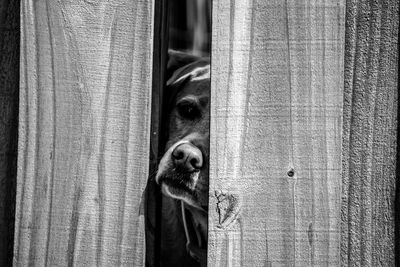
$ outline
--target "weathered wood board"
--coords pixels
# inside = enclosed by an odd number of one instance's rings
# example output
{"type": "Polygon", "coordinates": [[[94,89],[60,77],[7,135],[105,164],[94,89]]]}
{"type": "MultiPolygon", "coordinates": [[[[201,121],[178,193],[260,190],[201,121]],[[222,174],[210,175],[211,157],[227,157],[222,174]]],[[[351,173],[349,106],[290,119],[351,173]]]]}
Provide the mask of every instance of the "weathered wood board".
{"type": "Polygon", "coordinates": [[[152,65],[153,1],[36,1],[24,0],[22,4],[20,105],[18,163],[18,173],[14,262],[17,266],[142,266],[144,262],[144,235],[143,216],[139,217],[140,201],[148,177],[151,82],[152,65]]]}
{"type": "Polygon", "coordinates": [[[17,159],[18,110],[19,78],[19,1],[3,0],[0,4],[0,266],[9,266],[12,264],[13,244],[16,179],[17,159]]]}
{"type": "Polygon", "coordinates": [[[280,1],[276,0],[244,1],[215,0],[213,5],[212,50],[212,82],[211,125],[209,247],[208,266],[315,266],[338,265],[340,260],[340,217],[342,120],[345,0],[325,1],[280,1]],[[220,220],[226,213],[228,201],[223,194],[231,194],[241,207],[237,221],[224,229],[218,228],[220,220]]]}
{"type": "MultiPolygon", "coordinates": [[[[395,242],[396,138],[398,100],[398,45],[399,3],[395,1],[347,1],[346,57],[344,62],[345,0],[325,1],[238,1],[214,0],[213,8],[211,150],[209,240],[209,266],[321,266],[328,265],[395,266],[395,242]],[[230,195],[242,206],[237,221],[225,229],[218,228],[230,195]]],[[[143,218],[139,217],[140,199],[148,177],[153,17],[153,1],[26,1],[22,2],[20,120],[14,262],[15,266],[116,265],[144,265],[144,233],[143,218]]],[[[12,94],[4,94],[1,104],[9,111],[12,94]]],[[[1,27],[1,33],[11,38],[11,31],[1,27]]],[[[8,61],[9,53],[0,59],[8,61]]]]}
{"type": "Polygon", "coordinates": [[[341,244],[341,266],[398,266],[400,262],[394,259],[400,256],[399,246],[396,250],[395,222],[395,207],[399,213],[399,206],[395,205],[396,183],[396,161],[398,116],[398,73],[399,55],[398,46],[399,24],[399,1],[386,0],[382,1],[347,1],[346,14],[346,50],[344,74],[345,81],[344,94],[343,149],[343,170],[341,244]]]}

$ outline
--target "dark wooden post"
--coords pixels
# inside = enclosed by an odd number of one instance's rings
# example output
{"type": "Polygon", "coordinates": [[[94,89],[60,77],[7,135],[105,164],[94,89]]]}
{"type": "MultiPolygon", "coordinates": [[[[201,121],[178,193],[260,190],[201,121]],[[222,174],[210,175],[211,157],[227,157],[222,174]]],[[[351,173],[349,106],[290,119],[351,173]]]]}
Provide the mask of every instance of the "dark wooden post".
{"type": "Polygon", "coordinates": [[[344,72],[345,81],[344,94],[343,139],[343,173],[341,225],[341,266],[396,266],[400,263],[395,264],[395,255],[399,253],[398,248],[396,252],[395,219],[396,166],[397,147],[398,67],[399,1],[357,1],[349,0],[346,6],[346,33],[345,44],[346,50],[344,72]]]}

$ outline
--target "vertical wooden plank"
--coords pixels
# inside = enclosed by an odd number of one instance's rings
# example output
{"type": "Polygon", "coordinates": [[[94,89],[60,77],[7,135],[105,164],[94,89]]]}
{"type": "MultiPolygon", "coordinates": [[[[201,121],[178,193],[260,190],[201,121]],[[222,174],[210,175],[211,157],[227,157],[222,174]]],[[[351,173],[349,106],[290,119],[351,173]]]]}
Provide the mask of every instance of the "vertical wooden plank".
{"type": "Polygon", "coordinates": [[[397,266],[394,256],[400,252],[395,250],[395,211],[396,173],[397,118],[398,98],[398,67],[399,1],[347,1],[346,16],[346,45],[345,70],[343,140],[343,167],[341,251],[341,266],[397,266]]]}
{"type": "Polygon", "coordinates": [[[12,265],[15,200],[17,160],[18,107],[19,77],[19,1],[1,1],[0,6],[0,107],[0,266],[8,266],[12,265]]]}
{"type": "Polygon", "coordinates": [[[143,217],[139,217],[140,199],[148,177],[152,49],[153,1],[35,1],[27,0],[22,2],[20,113],[18,172],[14,261],[15,266],[35,265],[40,266],[112,266],[127,265],[142,266],[144,262],[144,228],[143,217]]]}
{"type": "Polygon", "coordinates": [[[342,106],[343,91],[344,14],[345,0],[329,1],[259,1],[255,0],[239,1],[216,0],[213,7],[211,137],[210,176],[209,253],[208,266],[322,266],[339,264],[342,106]],[[235,213],[241,207],[236,223],[221,226],[221,221],[235,213]]]}

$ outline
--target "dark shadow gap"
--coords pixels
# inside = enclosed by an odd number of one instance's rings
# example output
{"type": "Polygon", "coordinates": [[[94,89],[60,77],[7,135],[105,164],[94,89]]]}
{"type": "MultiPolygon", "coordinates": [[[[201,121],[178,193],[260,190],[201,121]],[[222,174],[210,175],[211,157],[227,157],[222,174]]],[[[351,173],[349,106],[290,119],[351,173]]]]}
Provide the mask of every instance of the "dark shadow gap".
{"type": "Polygon", "coordinates": [[[207,260],[208,187],[209,123],[209,109],[211,28],[211,0],[155,0],[154,26],[152,103],[149,177],[146,189],[145,219],[146,229],[146,266],[204,266],[204,259],[207,260]],[[168,171],[164,170],[160,163],[161,159],[168,162],[168,171]],[[184,160],[178,159],[178,150],[184,154],[184,160]],[[169,196],[165,190],[179,190],[169,196]],[[187,141],[187,145],[180,145],[181,139],[187,141]],[[196,138],[190,137],[192,132],[196,133],[196,138]],[[203,259],[203,263],[199,265],[199,257],[203,259]],[[182,124],[186,126],[181,129],[177,126],[182,124]],[[192,103],[184,96],[190,96],[192,103]],[[174,124],[174,120],[179,120],[179,124],[174,124]]]}
{"type": "Polygon", "coordinates": [[[0,59],[0,158],[0,266],[12,266],[15,220],[16,183],[17,175],[18,129],[19,90],[20,26],[20,1],[16,1],[4,0],[0,6],[0,46],[1,50],[0,59]]]}
{"type": "Polygon", "coordinates": [[[160,151],[162,151],[161,142],[162,137],[159,135],[162,123],[161,117],[162,111],[163,88],[165,83],[165,70],[167,62],[168,38],[168,0],[155,0],[154,15],[153,56],[153,69],[151,119],[150,157],[149,172],[150,176],[148,180],[145,195],[145,217],[146,239],[146,266],[156,267],[160,265],[160,238],[161,234],[160,230],[161,210],[161,195],[159,187],[154,180],[158,162],[160,151]]]}

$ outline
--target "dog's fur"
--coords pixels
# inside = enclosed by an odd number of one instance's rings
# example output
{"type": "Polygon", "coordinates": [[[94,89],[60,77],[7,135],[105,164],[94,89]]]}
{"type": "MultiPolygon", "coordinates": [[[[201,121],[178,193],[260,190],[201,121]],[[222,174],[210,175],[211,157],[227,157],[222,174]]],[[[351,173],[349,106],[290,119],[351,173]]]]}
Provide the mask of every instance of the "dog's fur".
{"type": "Polygon", "coordinates": [[[209,59],[195,57],[176,52],[170,51],[168,67],[169,75],[165,94],[169,95],[168,112],[169,123],[168,128],[168,136],[164,154],[159,164],[155,182],[160,185],[163,194],[162,207],[162,238],[161,250],[162,266],[205,266],[207,259],[207,233],[208,211],[209,161],[210,79],[210,64],[209,59]],[[184,220],[186,220],[190,243],[185,234],[184,220]]]}

